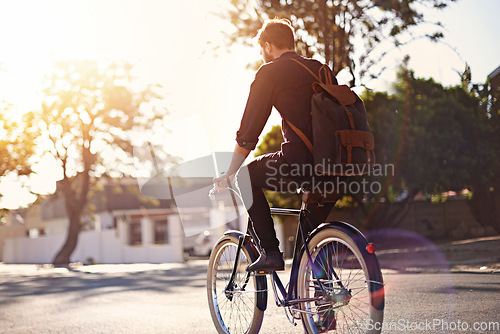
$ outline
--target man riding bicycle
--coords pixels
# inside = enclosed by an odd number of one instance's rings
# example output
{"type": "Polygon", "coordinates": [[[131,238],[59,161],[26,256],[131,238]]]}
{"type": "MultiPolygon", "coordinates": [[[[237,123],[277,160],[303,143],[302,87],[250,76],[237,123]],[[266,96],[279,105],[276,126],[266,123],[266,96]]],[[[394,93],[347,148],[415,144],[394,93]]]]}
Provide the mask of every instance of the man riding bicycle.
{"type": "MultiPolygon", "coordinates": [[[[282,192],[293,191],[304,186],[304,180],[310,180],[312,174],[313,156],[304,142],[296,132],[297,127],[312,143],[311,99],[314,93],[312,86],[315,78],[295,62],[298,61],[315,73],[319,73],[324,64],[316,60],[302,57],[295,52],[295,34],[290,22],[285,19],[274,19],[264,23],[256,37],[265,63],[259,69],[251,86],[246,106],[236,138],[237,143],[234,150],[231,164],[225,175],[214,180],[215,190],[220,192],[227,188],[249,154],[256,146],[260,135],[274,106],[282,117],[282,132],[284,140],[280,151],[260,156],[243,168],[247,168],[252,192],[252,202],[247,209],[262,247],[264,251],[257,260],[248,266],[247,271],[271,271],[284,270],[283,256],[279,249],[279,243],[274,228],[269,205],[264,195],[263,188],[282,192]]],[[[330,201],[323,206],[309,205],[312,220],[319,223],[325,220],[335,203],[330,201]]],[[[333,83],[338,84],[334,76],[332,72],[333,83]]]]}

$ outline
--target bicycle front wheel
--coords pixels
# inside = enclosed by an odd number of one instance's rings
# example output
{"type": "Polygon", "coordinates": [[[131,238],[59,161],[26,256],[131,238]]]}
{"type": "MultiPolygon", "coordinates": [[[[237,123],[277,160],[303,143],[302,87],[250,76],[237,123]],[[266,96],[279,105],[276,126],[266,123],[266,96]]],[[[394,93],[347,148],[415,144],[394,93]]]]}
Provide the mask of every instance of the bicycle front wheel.
{"type": "MultiPolygon", "coordinates": [[[[307,333],[326,333],[330,331],[337,333],[380,333],[383,317],[384,292],[381,280],[381,275],[373,275],[368,268],[366,260],[353,239],[345,232],[335,228],[325,228],[314,235],[308,244],[312,261],[309,260],[305,251],[300,262],[297,287],[299,299],[307,299],[301,306],[302,311],[301,315],[303,324],[307,333]]],[[[376,265],[376,269],[380,274],[380,268],[376,265]]]]}
{"type": "Polygon", "coordinates": [[[239,255],[233,285],[229,284],[231,275],[234,267],[237,253],[238,243],[238,239],[229,235],[222,237],[214,248],[211,254],[208,267],[207,288],[209,305],[212,319],[219,333],[236,334],[245,334],[258,333],[262,323],[264,312],[257,307],[258,290],[256,277],[246,272],[246,268],[252,261],[247,249],[243,246],[239,255]]]}

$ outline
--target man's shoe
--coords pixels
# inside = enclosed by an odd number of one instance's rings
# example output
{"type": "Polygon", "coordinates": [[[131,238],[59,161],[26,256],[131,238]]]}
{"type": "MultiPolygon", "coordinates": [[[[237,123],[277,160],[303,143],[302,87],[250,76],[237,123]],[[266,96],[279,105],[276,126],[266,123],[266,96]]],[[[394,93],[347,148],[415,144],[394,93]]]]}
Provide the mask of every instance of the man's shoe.
{"type": "Polygon", "coordinates": [[[263,271],[267,272],[272,271],[280,271],[284,270],[284,266],[283,253],[278,251],[279,252],[271,252],[267,253],[263,252],[256,261],[249,265],[246,269],[247,272],[258,272],[263,271]]]}

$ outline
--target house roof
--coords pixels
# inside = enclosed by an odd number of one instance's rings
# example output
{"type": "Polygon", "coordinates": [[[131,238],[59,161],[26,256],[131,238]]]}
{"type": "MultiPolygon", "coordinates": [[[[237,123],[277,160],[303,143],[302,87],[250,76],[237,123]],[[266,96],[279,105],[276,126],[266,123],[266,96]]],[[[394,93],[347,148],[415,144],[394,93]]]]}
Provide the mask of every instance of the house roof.
{"type": "MultiPolygon", "coordinates": [[[[145,208],[172,208],[174,203],[172,200],[161,200],[149,198],[141,194],[137,185],[117,184],[105,184],[102,190],[95,192],[89,202],[94,212],[112,211],[119,210],[131,210],[145,208]]],[[[61,190],[54,195],[46,200],[42,204],[41,213],[42,219],[50,219],[64,217],[66,216],[65,199],[61,190]]]]}
{"type": "Polygon", "coordinates": [[[500,66],[498,66],[493,72],[488,75],[489,78],[492,79],[498,76],[499,74],[500,76],[500,66]]]}
{"type": "MultiPolygon", "coordinates": [[[[222,193],[214,199],[210,199],[208,195],[213,183],[212,177],[168,178],[160,176],[151,179],[141,186],[129,179],[119,183],[115,180],[112,182],[107,182],[103,185],[102,190],[95,192],[90,201],[94,212],[126,210],[135,210],[143,208],[151,209],[160,208],[195,208],[204,207],[208,208],[223,205],[227,207],[234,206],[235,201],[241,204],[239,200],[235,200],[234,196],[227,192],[222,193]]],[[[56,194],[42,202],[41,209],[41,213],[42,219],[49,219],[66,217],[65,200],[62,191],[58,191],[56,194]]]]}

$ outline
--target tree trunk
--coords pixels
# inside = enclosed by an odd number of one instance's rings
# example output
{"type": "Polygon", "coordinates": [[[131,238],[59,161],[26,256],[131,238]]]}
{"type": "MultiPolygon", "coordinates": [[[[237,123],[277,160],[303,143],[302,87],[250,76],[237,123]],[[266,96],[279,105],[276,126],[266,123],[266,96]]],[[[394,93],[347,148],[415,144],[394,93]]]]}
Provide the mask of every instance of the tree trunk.
{"type": "Polygon", "coordinates": [[[77,245],[79,233],[81,229],[81,216],[88,190],[88,172],[71,179],[65,178],[61,181],[61,190],[64,195],[65,206],[68,219],[69,219],[69,224],[65,242],[54,258],[52,263],[56,266],[67,266],[70,262],[70,258],[77,245]],[[74,190],[78,185],[80,190],[80,196],[77,195],[74,190]],[[76,185],[71,186],[73,181],[76,185]],[[78,184],[83,180],[83,184],[78,184]]]}
{"type": "Polygon", "coordinates": [[[65,243],[54,258],[52,262],[54,266],[67,266],[70,262],[70,258],[77,245],[81,224],[80,213],[73,212],[69,217],[69,225],[68,232],[65,243]]]}

